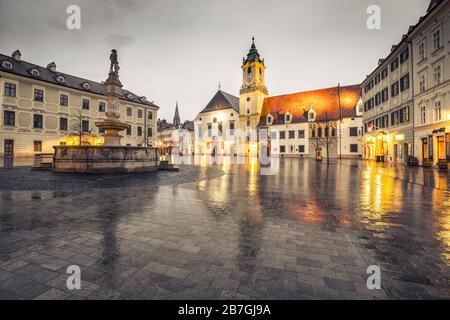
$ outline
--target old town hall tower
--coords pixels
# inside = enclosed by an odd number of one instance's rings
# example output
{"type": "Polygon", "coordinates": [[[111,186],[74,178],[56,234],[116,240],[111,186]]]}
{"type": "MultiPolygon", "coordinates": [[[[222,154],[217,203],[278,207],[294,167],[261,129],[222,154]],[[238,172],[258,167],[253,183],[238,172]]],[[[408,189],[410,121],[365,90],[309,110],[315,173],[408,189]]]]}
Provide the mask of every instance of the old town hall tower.
{"type": "Polygon", "coordinates": [[[257,144],[256,137],[257,127],[260,117],[264,100],[268,95],[268,91],[265,85],[265,66],[264,61],[260,56],[254,42],[254,38],[252,38],[252,44],[246,58],[243,58],[242,69],[243,78],[242,79],[242,85],[240,91],[239,105],[240,119],[240,127],[246,134],[246,140],[245,153],[252,155],[252,154],[256,155],[257,149],[256,142],[257,144]]]}

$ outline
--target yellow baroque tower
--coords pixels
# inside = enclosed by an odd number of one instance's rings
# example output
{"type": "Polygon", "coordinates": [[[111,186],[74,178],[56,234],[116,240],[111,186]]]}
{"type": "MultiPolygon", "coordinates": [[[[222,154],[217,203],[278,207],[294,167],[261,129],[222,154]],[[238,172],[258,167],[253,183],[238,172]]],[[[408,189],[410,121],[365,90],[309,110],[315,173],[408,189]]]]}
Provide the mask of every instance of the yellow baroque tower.
{"type": "Polygon", "coordinates": [[[239,107],[240,109],[240,127],[243,132],[245,132],[245,143],[243,152],[249,156],[257,156],[257,128],[261,113],[264,100],[268,95],[268,91],[265,85],[265,67],[264,60],[260,56],[254,42],[254,38],[252,38],[252,44],[246,58],[243,58],[242,69],[242,85],[240,91],[239,107]]]}

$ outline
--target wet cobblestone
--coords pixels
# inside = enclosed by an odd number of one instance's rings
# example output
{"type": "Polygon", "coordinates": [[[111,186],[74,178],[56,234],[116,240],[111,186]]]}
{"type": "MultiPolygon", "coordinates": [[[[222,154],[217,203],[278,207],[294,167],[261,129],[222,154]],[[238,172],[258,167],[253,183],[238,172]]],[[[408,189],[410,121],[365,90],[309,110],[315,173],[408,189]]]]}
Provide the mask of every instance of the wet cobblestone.
{"type": "MultiPolygon", "coordinates": [[[[98,178],[93,187],[86,188],[78,186],[61,190],[38,189],[24,190],[23,185],[39,177],[34,172],[9,169],[0,172],[2,180],[29,181],[19,183],[22,191],[7,189],[13,182],[1,182],[0,203],[0,299],[329,299],[450,298],[450,193],[393,177],[393,169],[387,168],[374,170],[360,163],[333,164],[328,167],[306,159],[284,159],[277,175],[261,177],[255,165],[227,165],[208,167],[184,167],[160,185],[158,176],[122,177],[120,185],[103,187],[113,180],[98,178]],[[81,266],[82,290],[66,289],[66,267],[73,264],[81,266]],[[381,290],[368,290],[366,284],[368,265],[378,265],[381,269],[381,290]],[[190,179],[180,179],[185,174],[190,179]]],[[[63,183],[70,184],[71,176],[63,176],[63,183]]]]}

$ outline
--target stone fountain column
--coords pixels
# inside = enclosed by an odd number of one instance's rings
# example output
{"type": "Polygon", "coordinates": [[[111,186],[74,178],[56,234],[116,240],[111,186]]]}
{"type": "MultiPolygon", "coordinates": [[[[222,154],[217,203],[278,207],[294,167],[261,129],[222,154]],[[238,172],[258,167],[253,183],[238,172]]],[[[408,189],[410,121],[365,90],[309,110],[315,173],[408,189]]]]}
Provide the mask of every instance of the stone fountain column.
{"type": "Polygon", "coordinates": [[[121,89],[122,85],[119,79],[118,71],[119,69],[116,50],[112,50],[112,53],[110,57],[111,61],[111,66],[107,80],[105,81],[107,102],[106,109],[106,119],[94,124],[100,129],[104,129],[105,133],[103,134],[105,146],[120,146],[122,136],[118,133],[126,129],[130,126],[120,120],[120,113],[119,109],[120,105],[119,98],[122,93],[121,89]]]}

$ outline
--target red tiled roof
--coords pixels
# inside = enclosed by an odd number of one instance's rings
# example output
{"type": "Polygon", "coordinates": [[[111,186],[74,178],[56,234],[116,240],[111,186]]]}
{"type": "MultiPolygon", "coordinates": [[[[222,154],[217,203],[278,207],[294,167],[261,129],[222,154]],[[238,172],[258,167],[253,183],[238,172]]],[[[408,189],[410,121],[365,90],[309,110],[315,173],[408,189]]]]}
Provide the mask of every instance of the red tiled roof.
{"type": "Polygon", "coordinates": [[[260,119],[260,126],[266,125],[266,119],[269,112],[273,118],[272,124],[284,124],[284,116],[288,111],[292,117],[291,123],[308,122],[308,112],[312,107],[316,114],[316,121],[324,121],[326,117],[330,120],[337,120],[340,118],[339,101],[339,92],[340,90],[340,96],[342,111],[342,117],[352,117],[356,116],[356,106],[361,97],[361,90],[359,85],[341,86],[338,92],[338,87],[335,87],[302,92],[265,98],[260,119]]]}

